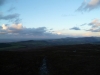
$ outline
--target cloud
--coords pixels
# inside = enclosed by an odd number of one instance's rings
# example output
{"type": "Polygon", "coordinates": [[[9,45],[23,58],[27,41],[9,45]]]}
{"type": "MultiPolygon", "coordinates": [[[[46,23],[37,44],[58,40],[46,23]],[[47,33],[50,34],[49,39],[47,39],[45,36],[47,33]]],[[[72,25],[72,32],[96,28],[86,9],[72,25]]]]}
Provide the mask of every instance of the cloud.
{"type": "Polygon", "coordinates": [[[100,32],[100,23],[99,19],[95,19],[91,22],[87,24],[90,26],[92,27],[86,31],[96,32],[100,32]]]}
{"type": "Polygon", "coordinates": [[[0,33],[0,38],[7,38],[5,39],[10,38],[17,38],[15,39],[20,38],[26,39],[24,38],[29,39],[38,39],[36,38],[41,39],[53,39],[56,38],[54,39],[59,38],[70,37],[74,36],[73,37],[75,36],[71,34],[60,34],[52,32],[51,29],[49,29],[45,27],[31,28],[27,28],[25,27],[21,24],[14,24],[10,25],[6,24],[4,24],[1,26],[0,33]]]}
{"type": "Polygon", "coordinates": [[[3,30],[7,30],[8,28],[7,24],[4,24],[1,26],[3,30]]]}
{"type": "Polygon", "coordinates": [[[38,35],[45,35],[47,30],[46,27],[39,27],[37,28],[23,28],[21,34],[33,35],[37,36],[38,35]]]}
{"type": "Polygon", "coordinates": [[[72,27],[74,28],[70,28],[70,30],[80,30],[80,28],[78,27],[72,27]]]}
{"type": "MultiPolygon", "coordinates": [[[[12,23],[17,23],[15,24],[21,23],[21,20],[23,20],[19,18],[20,16],[20,14],[16,13],[10,14],[6,14],[8,15],[3,14],[3,11],[0,11],[0,20],[4,20],[8,21],[12,23]]],[[[18,0],[1,0],[0,1],[0,6],[4,4],[4,3],[8,4],[6,3],[12,3],[14,1],[14,2],[18,0]]],[[[5,11],[10,12],[12,11],[16,8],[14,6],[10,6],[12,7],[5,11]]]]}
{"type": "Polygon", "coordinates": [[[18,24],[22,22],[20,21],[23,20],[19,18],[20,14],[17,13],[13,14],[6,15],[4,16],[1,12],[0,15],[0,20],[6,20],[10,22],[18,24]]]}
{"type": "Polygon", "coordinates": [[[8,20],[15,19],[19,17],[19,14],[15,13],[16,14],[11,14],[4,16],[5,15],[0,15],[0,20],[8,20]]]}
{"type": "Polygon", "coordinates": [[[84,24],[79,25],[82,26],[83,26],[87,24],[88,23],[84,23],[84,24]]]}
{"type": "Polygon", "coordinates": [[[1,26],[0,33],[8,34],[9,33],[19,33],[19,31],[24,27],[20,24],[14,24],[10,26],[8,24],[4,24],[1,26]]]}
{"type": "Polygon", "coordinates": [[[26,28],[26,27],[23,27],[23,25],[22,24],[12,24],[12,25],[4,24],[2,26],[0,26],[0,36],[5,37],[6,38],[8,35],[9,37],[14,37],[17,38],[17,37],[23,37],[23,38],[62,38],[62,37],[65,37],[65,35],[60,35],[50,32],[50,29],[47,29],[46,27],[38,27],[38,28],[26,28]],[[10,34],[11,36],[9,36],[10,34]],[[6,37],[5,36],[6,36],[6,37]]]}
{"type": "Polygon", "coordinates": [[[86,31],[96,32],[100,32],[100,28],[92,28],[86,31]]]}
{"type": "Polygon", "coordinates": [[[100,24],[99,19],[94,19],[93,21],[88,24],[89,25],[95,27],[96,27],[100,26],[100,24]]]}
{"type": "Polygon", "coordinates": [[[7,3],[17,2],[19,0],[0,0],[0,6],[1,6],[7,3]]]}
{"type": "Polygon", "coordinates": [[[100,0],[91,0],[88,2],[85,0],[84,0],[81,5],[76,11],[90,11],[99,7],[100,7],[100,0]]]}
{"type": "Polygon", "coordinates": [[[16,7],[12,7],[10,8],[6,11],[10,12],[16,9],[14,8],[16,7]]]}
{"type": "Polygon", "coordinates": [[[18,18],[17,17],[14,21],[14,23],[18,24],[21,23],[22,19],[18,18]]]}
{"type": "Polygon", "coordinates": [[[6,1],[7,0],[0,0],[0,6],[2,6],[6,1]]]}

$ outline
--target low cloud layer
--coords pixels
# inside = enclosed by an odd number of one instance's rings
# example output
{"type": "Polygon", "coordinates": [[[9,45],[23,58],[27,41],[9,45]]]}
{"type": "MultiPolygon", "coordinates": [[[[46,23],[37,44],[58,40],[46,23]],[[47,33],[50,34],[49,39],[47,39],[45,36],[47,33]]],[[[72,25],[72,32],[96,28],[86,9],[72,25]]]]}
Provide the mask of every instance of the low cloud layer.
{"type": "Polygon", "coordinates": [[[78,27],[74,27],[70,28],[70,30],[80,30],[80,28],[78,27]]]}
{"type": "Polygon", "coordinates": [[[0,26],[0,36],[3,37],[4,36],[5,37],[9,36],[11,39],[11,37],[22,38],[20,37],[25,38],[58,38],[65,37],[65,35],[61,35],[55,34],[51,32],[45,27],[31,28],[27,28],[22,26],[22,24],[14,24],[10,25],[6,24],[2,24],[4,25],[0,26]]]}
{"type": "Polygon", "coordinates": [[[42,34],[46,32],[46,28],[45,27],[33,28],[26,28],[21,25],[23,24],[14,24],[10,25],[4,24],[1,26],[1,33],[6,33],[4,34],[12,33],[25,34],[25,35],[28,34],[33,34],[38,35],[42,34]]]}
{"type": "Polygon", "coordinates": [[[90,0],[88,3],[87,0],[84,0],[81,5],[77,10],[78,11],[90,11],[99,7],[100,7],[100,0],[90,0]]]}

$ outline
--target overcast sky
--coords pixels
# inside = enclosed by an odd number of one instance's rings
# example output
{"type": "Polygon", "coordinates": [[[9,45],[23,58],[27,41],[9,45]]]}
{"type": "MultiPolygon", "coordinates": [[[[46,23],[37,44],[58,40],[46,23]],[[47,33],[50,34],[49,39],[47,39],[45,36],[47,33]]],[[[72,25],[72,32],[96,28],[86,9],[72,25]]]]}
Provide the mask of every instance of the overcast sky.
{"type": "Polygon", "coordinates": [[[68,37],[93,36],[100,36],[100,0],[0,0],[0,38],[55,38],[68,37]]]}

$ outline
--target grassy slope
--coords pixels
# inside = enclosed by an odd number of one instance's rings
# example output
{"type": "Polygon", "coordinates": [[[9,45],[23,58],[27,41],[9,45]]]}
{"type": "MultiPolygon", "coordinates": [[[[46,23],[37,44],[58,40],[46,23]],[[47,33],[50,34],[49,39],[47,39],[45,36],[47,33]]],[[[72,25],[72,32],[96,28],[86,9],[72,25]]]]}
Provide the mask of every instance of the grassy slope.
{"type": "Polygon", "coordinates": [[[18,51],[1,51],[0,54],[0,58],[1,56],[0,61],[1,61],[0,64],[1,72],[2,74],[0,74],[0,75],[4,75],[4,74],[9,75],[7,74],[14,75],[40,75],[39,72],[40,72],[40,68],[42,64],[42,61],[44,57],[46,58],[47,68],[48,66],[49,74],[47,75],[100,75],[100,45],[96,45],[86,44],[84,45],[70,45],[64,46],[66,45],[61,46],[57,46],[51,47],[43,48],[33,51],[29,51],[25,52],[26,50],[22,52],[18,51]]]}

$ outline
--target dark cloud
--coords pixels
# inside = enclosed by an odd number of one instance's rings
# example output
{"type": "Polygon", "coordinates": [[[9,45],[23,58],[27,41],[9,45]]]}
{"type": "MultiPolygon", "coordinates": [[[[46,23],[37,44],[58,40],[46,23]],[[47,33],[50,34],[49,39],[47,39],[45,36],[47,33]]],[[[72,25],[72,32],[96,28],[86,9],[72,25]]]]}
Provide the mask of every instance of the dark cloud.
{"type": "Polygon", "coordinates": [[[15,19],[19,17],[19,14],[15,13],[16,14],[10,14],[5,16],[1,15],[0,16],[0,20],[8,20],[15,19]]]}
{"type": "Polygon", "coordinates": [[[100,0],[90,0],[87,4],[86,0],[83,2],[82,2],[81,6],[75,11],[90,11],[99,7],[100,7],[100,0]]]}
{"type": "Polygon", "coordinates": [[[10,12],[16,9],[14,8],[16,7],[12,7],[10,8],[6,11],[10,12]]]}
{"type": "Polygon", "coordinates": [[[15,24],[17,24],[21,23],[22,19],[18,18],[17,17],[14,21],[15,24]]]}
{"type": "Polygon", "coordinates": [[[84,23],[84,24],[79,25],[82,26],[83,26],[87,24],[88,23],[84,23]]]}
{"type": "Polygon", "coordinates": [[[83,7],[87,4],[84,2],[82,2],[81,6],[75,11],[81,11],[85,8],[83,7]]]}
{"type": "Polygon", "coordinates": [[[0,31],[2,29],[1,25],[0,27],[0,31]]]}
{"type": "Polygon", "coordinates": [[[78,27],[72,27],[74,28],[70,28],[70,30],[80,30],[80,28],[78,27]]]}
{"type": "MultiPolygon", "coordinates": [[[[17,23],[15,24],[21,23],[22,19],[20,19],[20,14],[16,13],[10,14],[6,14],[8,15],[3,14],[2,10],[0,13],[0,20],[4,20],[8,21],[12,23],[17,23]]],[[[16,2],[18,0],[0,0],[0,5],[3,5],[5,3],[10,3],[8,2],[13,3],[13,1],[16,2]]],[[[16,8],[14,6],[10,6],[12,7],[8,9],[7,12],[10,12],[14,10],[16,8]]]]}
{"type": "Polygon", "coordinates": [[[21,32],[21,34],[22,34],[35,35],[35,36],[38,35],[45,35],[47,32],[46,33],[47,29],[46,27],[40,27],[38,28],[23,28],[21,32]]]}
{"type": "Polygon", "coordinates": [[[92,23],[87,24],[90,26],[95,25],[92,23]]]}
{"type": "Polygon", "coordinates": [[[85,31],[97,32],[100,32],[100,27],[96,29],[91,28],[91,29],[85,31]]]}
{"type": "Polygon", "coordinates": [[[18,2],[18,0],[0,0],[0,6],[1,6],[8,3],[18,2]]]}
{"type": "Polygon", "coordinates": [[[14,13],[16,14],[10,14],[5,16],[1,14],[0,15],[0,20],[6,20],[10,22],[18,24],[19,23],[21,23],[22,19],[19,18],[20,14],[14,13]]]}
{"type": "Polygon", "coordinates": [[[2,6],[6,1],[7,0],[0,0],[0,6],[2,6]]]}

